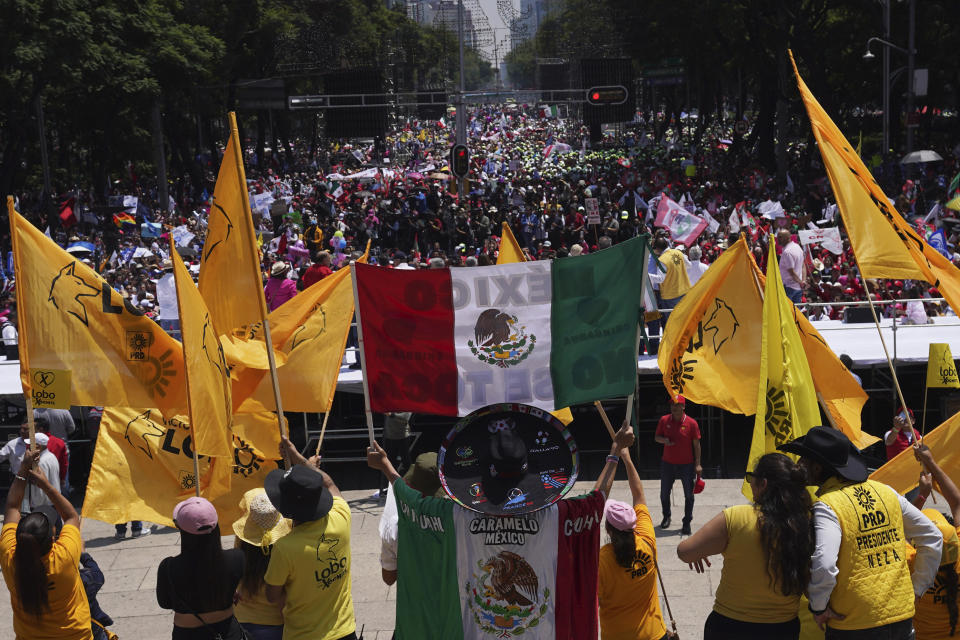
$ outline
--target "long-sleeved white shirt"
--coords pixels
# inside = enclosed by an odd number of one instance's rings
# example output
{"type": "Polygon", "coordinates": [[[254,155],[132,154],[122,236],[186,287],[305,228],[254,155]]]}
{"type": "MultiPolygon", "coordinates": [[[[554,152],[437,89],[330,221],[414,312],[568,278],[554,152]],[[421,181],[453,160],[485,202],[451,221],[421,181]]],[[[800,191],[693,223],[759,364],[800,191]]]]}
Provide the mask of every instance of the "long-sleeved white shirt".
{"type": "MultiPolygon", "coordinates": [[[[837,564],[842,536],[842,530],[836,514],[827,504],[817,500],[813,506],[813,515],[816,543],[812,561],[809,595],[810,608],[817,612],[827,608],[833,590],[837,582],[838,569],[837,564]]],[[[941,560],[942,536],[932,521],[902,496],[898,496],[903,518],[903,527],[906,539],[910,541],[917,551],[911,578],[915,595],[920,596],[933,584],[941,560]]]]}

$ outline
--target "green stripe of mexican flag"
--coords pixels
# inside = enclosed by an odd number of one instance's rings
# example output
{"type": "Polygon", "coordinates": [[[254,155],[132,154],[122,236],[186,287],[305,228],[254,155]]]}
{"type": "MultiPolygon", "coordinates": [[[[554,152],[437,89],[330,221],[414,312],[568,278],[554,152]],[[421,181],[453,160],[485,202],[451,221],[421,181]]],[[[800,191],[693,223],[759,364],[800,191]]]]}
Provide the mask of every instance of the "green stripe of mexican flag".
{"type": "Polygon", "coordinates": [[[465,415],[478,408],[500,402],[531,404],[547,410],[633,393],[636,371],[636,334],[642,318],[642,295],[649,252],[646,235],[593,254],[560,259],[483,267],[414,271],[357,265],[358,310],[363,329],[371,407],[376,412],[405,410],[443,415],[465,415]]]}

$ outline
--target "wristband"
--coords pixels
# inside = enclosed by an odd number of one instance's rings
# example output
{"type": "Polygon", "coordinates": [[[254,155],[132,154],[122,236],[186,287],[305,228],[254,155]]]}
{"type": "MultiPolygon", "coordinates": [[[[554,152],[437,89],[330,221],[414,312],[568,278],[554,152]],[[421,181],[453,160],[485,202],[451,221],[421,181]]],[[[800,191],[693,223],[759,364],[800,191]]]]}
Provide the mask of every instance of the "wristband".
{"type": "Polygon", "coordinates": [[[922,494],[919,494],[918,497],[919,504],[915,506],[919,507],[918,508],[924,504],[927,498],[927,496],[923,496],[922,494]]]}
{"type": "Polygon", "coordinates": [[[606,461],[608,462],[612,462],[616,464],[618,464],[620,460],[620,457],[616,455],[610,455],[606,456],[606,461]]]}
{"type": "Polygon", "coordinates": [[[14,478],[21,480],[25,482],[27,482],[27,478],[18,474],[14,476],[16,477],[14,478]]]}
{"type": "Polygon", "coordinates": [[[826,610],[826,608],[825,608],[821,610],[816,610],[812,609],[812,605],[808,602],[808,608],[811,613],[815,616],[823,614],[826,610]]]}

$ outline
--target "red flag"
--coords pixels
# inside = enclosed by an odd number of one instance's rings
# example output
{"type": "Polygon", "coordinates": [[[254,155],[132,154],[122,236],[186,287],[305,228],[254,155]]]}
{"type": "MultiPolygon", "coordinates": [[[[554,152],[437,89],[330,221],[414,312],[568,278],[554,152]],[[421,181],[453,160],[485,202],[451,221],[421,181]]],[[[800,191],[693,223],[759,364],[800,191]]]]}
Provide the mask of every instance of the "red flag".
{"type": "Polygon", "coordinates": [[[76,201],[77,200],[73,196],[62,202],[61,201],[59,215],[62,226],[66,229],[68,229],[76,224],[77,220],[74,209],[76,201]]]}

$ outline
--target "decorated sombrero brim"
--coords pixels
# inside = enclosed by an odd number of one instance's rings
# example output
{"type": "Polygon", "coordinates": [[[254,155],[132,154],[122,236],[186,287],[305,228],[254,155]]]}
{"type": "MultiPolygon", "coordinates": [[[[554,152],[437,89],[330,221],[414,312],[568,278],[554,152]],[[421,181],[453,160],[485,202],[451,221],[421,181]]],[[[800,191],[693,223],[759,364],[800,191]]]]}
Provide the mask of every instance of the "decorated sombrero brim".
{"type": "Polygon", "coordinates": [[[528,405],[508,404],[491,405],[480,409],[461,419],[446,436],[438,453],[440,480],[445,491],[455,502],[469,509],[491,515],[510,515],[533,512],[555,503],[571,490],[576,481],[579,464],[579,455],[574,440],[562,423],[548,412],[528,405]],[[523,476],[512,478],[496,478],[490,474],[489,442],[493,432],[510,427],[521,437],[527,449],[527,468],[523,476]]]}

